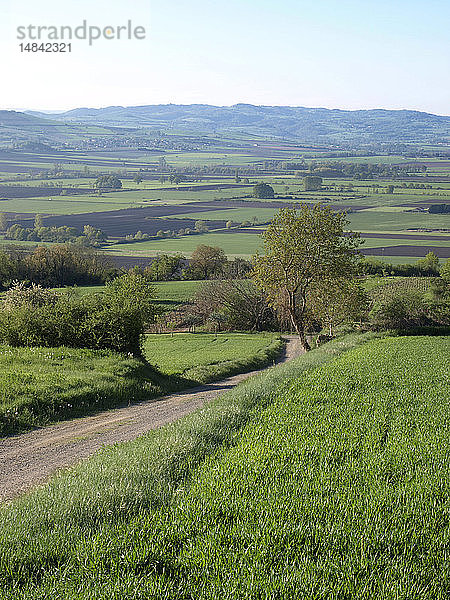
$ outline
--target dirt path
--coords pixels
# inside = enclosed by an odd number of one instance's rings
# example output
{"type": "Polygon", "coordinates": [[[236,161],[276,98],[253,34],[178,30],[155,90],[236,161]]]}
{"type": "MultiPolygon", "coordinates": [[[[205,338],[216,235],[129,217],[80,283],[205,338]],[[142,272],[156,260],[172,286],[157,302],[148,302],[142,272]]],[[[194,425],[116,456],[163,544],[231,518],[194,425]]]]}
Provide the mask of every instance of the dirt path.
{"type": "MultiPolygon", "coordinates": [[[[255,373],[255,371],[234,376],[218,382],[208,384],[127,407],[105,411],[96,415],[64,422],[32,431],[32,432],[0,440],[0,501],[8,500],[36,485],[43,482],[58,469],[72,465],[88,457],[105,445],[131,440],[146,432],[171,422],[195,410],[214,397],[227,391],[255,373]]],[[[302,353],[301,345],[295,336],[284,336],[287,340],[285,353],[278,362],[284,362],[302,353]]]]}

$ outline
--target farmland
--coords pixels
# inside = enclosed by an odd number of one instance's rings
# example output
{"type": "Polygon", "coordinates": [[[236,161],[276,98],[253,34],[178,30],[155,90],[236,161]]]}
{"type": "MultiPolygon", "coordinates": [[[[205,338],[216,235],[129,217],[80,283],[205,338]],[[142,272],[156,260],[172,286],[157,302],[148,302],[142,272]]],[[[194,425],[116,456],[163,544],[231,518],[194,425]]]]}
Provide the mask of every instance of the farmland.
{"type": "Polygon", "coordinates": [[[449,476],[446,438],[448,417],[448,338],[378,338],[356,348],[368,336],[343,339],[269,371],[183,420],[132,442],[106,449],[83,464],[54,478],[47,486],[3,509],[0,543],[0,579],[5,600],[48,597],[87,598],[153,597],[158,598],[199,597],[205,598],[306,597],[398,598],[406,596],[445,599],[449,587],[447,561],[449,476]]]}
{"type": "MultiPolygon", "coordinates": [[[[273,351],[272,356],[283,347],[277,334],[269,333],[254,334],[234,333],[213,334],[197,333],[178,333],[174,335],[166,334],[151,334],[146,336],[145,343],[145,352],[148,360],[162,372],[169,375],[177,375],[197,381],[210,380],[215,367],[226,375],[233,371],[245,371],[258,366],[258,357],[260,353],[260,364],[268,364],[267,353],[273,351]]],[[[214,378],[219,379],[221,375],[217,374],[214,378]]]]}
{"type": "Polygon", "coordinates": [[[275,334],[181,334],[174,337],[164,335],[148,336],[145,343],[145,351],[150,365],[114,352],[68,348],[14,348],[7,346],[0,346],[0,436],[101,410],[155,397],[159,395],[249,370],[261,368],[269,364],[280,354],[284,345],[275,334]]]}
{"type": "Polygon", "coordinates": [[[146,258],[162,253],[190,255],[199,243],[222,247],[229,256],[250,257],[261,245],[257,235],[279,208],[304,203],[322,203],[335,209],[348,211],[349,229],[360,231],[365,243],[361,249],[364,254],[380,257],[392,262],[412,262],[431,251],[442,259],[448,258],[450,242],[450,215],[428,212],[430,205],[438,204],[447,205],[450,201],[450,163],[443,149],[437,152],[425,145],[421,150],[423,157],[418,156],[415,147],[398,154],[373,153],[365,156],[360,150],[332,151],[322,146],[280,142],[276,143],[243,135],[216,137],[169,134],[158,141],[151,137],[143,150],[130,147],[114,148],[119,138],[108,138],[107,126],[98,131],[100,147],[36,151],[0,150],[0,209],[8,215],[9,222],[31,227],[36,213],[43,214],[44,225],[51,227],[71,226],[81,231],[86,224],[103,230],[108,238],[103,250],[112,257],[146,258]],[[121,189],[100,190],[95,188],[97,176],[116,174],[123,184],[121,189]],[[275,196],[272,200],[252,198],[254,184],[264,181],[273,187],[275,196]],[[304,180],[307,175],[320,173],[323,179],[319,190],[305,190],[304,180]],[[200,219],[208,229],[207,233],[193,235],[200,219]],[[145,241],[131,239],[138,233],[151,238],[145,241]],[[101,147],[107,138],[108,150],[101,147]]]}

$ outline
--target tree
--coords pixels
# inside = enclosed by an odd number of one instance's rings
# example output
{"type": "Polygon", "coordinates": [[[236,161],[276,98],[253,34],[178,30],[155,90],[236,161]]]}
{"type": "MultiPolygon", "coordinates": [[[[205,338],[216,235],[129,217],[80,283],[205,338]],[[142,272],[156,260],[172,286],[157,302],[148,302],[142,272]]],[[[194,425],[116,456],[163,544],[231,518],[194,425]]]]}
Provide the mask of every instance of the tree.
{"type": "Polygon", "coordinates": [[[304,190],[307,191],[316,191],[321,189],[322,183],[322,178],[318,176],[307,176],[303,178],[304,190]]]}
{"type": "Polygon", "coordinates": [[[361,321],[369,312],[370,302],[368,294],[358,282],[344,278],[322,282],[316,289],[312,289],[310,294],[311,306],[311,315],[313,319],[319,321],[322,326],[327,328],[329,337],[333,337],[335,327],[344,323],[349,322],[361,321]]]}
{"type": "Polygon", "coordinates": [[[42,215],[37,213],[35,216],[34,223],[34,228],[37,229],[44,227],[44,224],[42,215]]]}
{"type": "Polygon", "coordinates": [[[358,255],[356,250],[360,243],[359,235],[351,232],[344,235],[344,228],[348,222],[344,213],[334,213],[330,208],[316,205],[311,208],[303,204],[299,210],[285,208],[280,210],[263,234],[265,255],[256,254],[252,259],[253,265],[252,276],[259,287],[266,293],[269,303],[280,312],[287,314],[292,326],[299,336],[305,350],[311,349],[306,337],[306,330],[310,308],[310,293],[313,288],[317,289],[331,281],[352,277],[355,272],[358,255]]]}
{"type": "Polygon", "coordinates": [[[199,220],[195,222],[195,231],[199,233],[205,233],[209,230],[207,225],[205,221],[201,220],[199,220]]]}
{"type": "Polygon", "coordinates": [[[389,185],[388,184],[386,193],[391,194],[395,193],[394,192],[395,186],[393,185],[389,185]]]}
{"type": "Polygon", "coordinates": [[[163,254],[155,258],[149,267],[145,269],[145,274],[149,276],[152,281],[164,281],[176,279],[180,279],[183,267],[186,261],[185,257],[181,255],[172,256],[163,254]]]}
{"type": "Polygon", "coordinates": [[[439,274],[439,259],[434,252],[428,252],[425,257],[418,260],[416,264],[419,269],[424,272],[424,275],[431,275],[431,276],[439,274]]]}
{"type": "Polygon", "coordinates": [[[140,173],[136,173],[134,177],[133,176],[133,180],[136,184],[140,184],[143,180],[142,175],[140,173]]]}
{"type": "Polygon", "coordinates": [[[99,177],[98,177],[94,183],[94,187],[98,190],[107,189],[122,189],[122,182],[117,176],[113,175],[104,175],[99,177]]]}
{"type": "Polygon", "coordinates": [[[278,325],[275,312],[268,304],[264,294],[255,285],[251,280],[228,279],[209,281],[203,284],[196,293],[193,304],[190,308],[191,313],[196,314],[202,323],[211,320],[217,320],[217,315],[221,316],[221,322],[230,329],[257,331],[275,329],[278,325]]]}
{"type": "Polygon", "coordinates": [[[440,270],[440,275],[445,281],[450,283],[450,258],[446,260],[446,261],[442,266],[440,270]]]}
{"type": "Polygon", "coordinates": [[[8,227],[8,217],[6,213],[2,212],[0,214],[0,231],[5,231],[8,227]]]}
{"type": "Polygon", "coordinates": [[[274,198],[274,190],[272,186],[266,183],[259,183],[254,186],[253,191],[253,197],[261,199],[267,199],[274,198]]]}
{"type": "Polygon", "coordinates": [[[199,278],[207,279],[212,276],[220,274],[224,265],[227,260],[226,256],[222,248],[200,244],[193,252],[191,256],[191,271],[198,274],[199,278]]]}

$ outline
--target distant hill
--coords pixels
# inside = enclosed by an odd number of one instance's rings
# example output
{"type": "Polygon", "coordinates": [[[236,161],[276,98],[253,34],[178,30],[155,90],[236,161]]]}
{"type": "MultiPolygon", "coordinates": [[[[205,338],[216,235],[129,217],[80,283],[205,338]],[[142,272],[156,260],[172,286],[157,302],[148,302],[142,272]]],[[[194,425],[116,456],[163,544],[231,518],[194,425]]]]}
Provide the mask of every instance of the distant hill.
{"type": "Polygon", "coordinates": [[[30,127],[41,127],[49,126],[54,127],[55,124],[50,120],[44,117],[46,116],[37,112],[36,115],[27,113],[4,110],[0,110],[0,128],[7,127],[17,128],[30,127]]]}
{"type": "Polygon", "coordinates": [[[98,109],[80,108],[57,114],[28,113],[37,118],[54,119],[66,122],[94,125],[129,127],[149,127],[199,133],[245,133],[254,135],[283,137],[306,142],[323,143],[369,142],[384,143],[394,142],[413,143],[440,143],[450,141],[450,117],[409,110],[388,110],[380,109],[351,111],[334,109],[276,106],[257,106],[246,104],[223,107],[200,104],[188,105],[167,104],[129,107],[113,106],[98,109]]]}

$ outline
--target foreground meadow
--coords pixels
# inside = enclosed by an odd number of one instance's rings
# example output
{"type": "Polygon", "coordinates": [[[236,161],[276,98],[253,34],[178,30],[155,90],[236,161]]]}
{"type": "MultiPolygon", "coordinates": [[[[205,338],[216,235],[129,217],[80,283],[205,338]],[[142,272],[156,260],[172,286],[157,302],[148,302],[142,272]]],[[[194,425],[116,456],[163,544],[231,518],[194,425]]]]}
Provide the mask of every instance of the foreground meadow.
{"type": "Polygon", "coordinates": [[[371,336],[353,336],[332,343],[255,378],[185,419],[123,445],[107,448],[88,461],[54,478],[49,484],[1,511],[0,584],[4,600],[45,598],[84,599],[161,598],[210,599],[274,598],[445,599],[450,589],[448,512],[450,495],[448,448],[449,396],[448,392],[449,338],[414,337],[374,339],[361,346],[371,336]]]}

